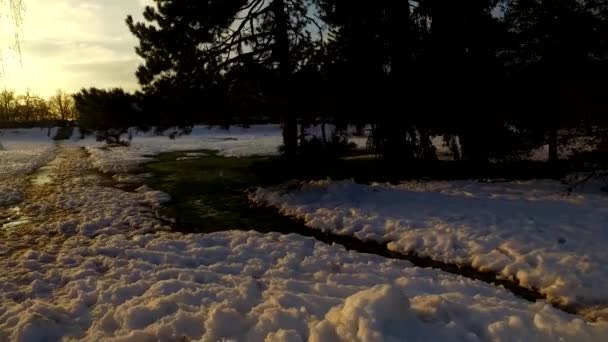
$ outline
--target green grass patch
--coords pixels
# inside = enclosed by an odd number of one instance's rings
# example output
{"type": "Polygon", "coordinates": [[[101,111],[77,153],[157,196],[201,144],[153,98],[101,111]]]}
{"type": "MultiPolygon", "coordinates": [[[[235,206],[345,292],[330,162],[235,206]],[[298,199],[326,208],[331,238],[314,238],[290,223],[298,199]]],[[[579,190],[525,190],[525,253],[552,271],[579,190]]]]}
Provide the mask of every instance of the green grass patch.
{"type": "Polygon", "coordinates": [[[268,184],[264,177],[255,171],[255,165],[270,163],[270,159],[261,157],[233,158],[222,157],[211,151],[196,151],[207,153],[206,156],[183,160],[187,153],[168,153],[157,156],[157,161],[145,165],[144,171],[153,175],[148,181],[153,188],[169,193],[173,200],[167,205],[163,214],[173,219],[177,230],[204,233],[233,229],[289,232],[302,226],[270,209],[251,207],[247,197],[247,191],[261,185],[268,184]]]}
{"type": "Polygon", "coordinates": [[[490,164],[476,165],[459,162],[439,161],[423,163],[396,165],[387,165],[381,160],[368,155],[361,155],[348,158],[300,158],[296,160],[290,160],[274,157],[257,157],[235,158],[223,157],[212,151],[192,151],[206,154],[189,158],[188,152],[167,153],[156,156],[156,161],[145,165],[142,171],[153,175],[148,181],[153,188],[169,193],[173,199],[166,207],[163,214],[175,221],[176,228],[190,232],[210,232],[231,229],[290,232],[302,230],[302,224],[282,216],[275,209],[252,207],[247,199],[247,190],[279,184],[295,179],[302,180],[331,179],[335,180],[350,179],[360,182],[396,182],[406,179],[472,179],[497,178],[514,179],[543,178],[549,174],[547,164],[530,162],[507,165],[494,165],[490,164]]]}

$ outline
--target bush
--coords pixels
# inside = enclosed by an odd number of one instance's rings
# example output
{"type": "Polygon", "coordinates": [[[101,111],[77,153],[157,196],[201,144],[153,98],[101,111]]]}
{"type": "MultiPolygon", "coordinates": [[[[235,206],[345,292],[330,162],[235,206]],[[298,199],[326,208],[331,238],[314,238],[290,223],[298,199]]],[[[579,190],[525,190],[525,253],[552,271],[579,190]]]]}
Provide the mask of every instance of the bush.
{"type": "MultiPolygon", "coordinates": [[[[302,159],[319,159],[326,160],[337,159],[342,156],[348,155],[352,150],[356,149],[356,144],[349,142],[347,138],[343,136],[335,135],[328,141],[324,142],[321,138],[315,137],[301,140],[298,152],[298,157],[302,159]]],[[[284,146],[281,147],[281,152],[283,152],[284,146]]]]}

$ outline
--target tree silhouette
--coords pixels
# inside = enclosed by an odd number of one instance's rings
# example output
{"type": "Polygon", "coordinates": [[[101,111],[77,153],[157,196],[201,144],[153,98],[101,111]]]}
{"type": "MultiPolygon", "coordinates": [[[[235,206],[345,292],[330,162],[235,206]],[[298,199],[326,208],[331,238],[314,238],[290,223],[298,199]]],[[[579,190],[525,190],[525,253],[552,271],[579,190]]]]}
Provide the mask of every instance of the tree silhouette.
{"type": "Polygon", "coordinates": [[[76,119],[75,114],[74,105],[74,101],[71,95],[63,90],[59,89],[55,91],[55,95],[50,97],[48,103],[52,114],[56,117],[63,121],[73,120],[76,119]]]}
{"type": "Polygon", "coordinates": [[[148,6],[143,14],[147,23],[135,23],[130,15],[126,21],[133,34],[141,41],[136,51],[147,62],[138,69],[137,77],[147,92],[174,86],[189,93],[213,89],[230,77],[235,70],[254,65],[264,68],[276,74],[277,83],[274,87],[276,93],[274,99],[282,118],[285,152],[292,155],[297,147],[297,133],[296,118],[290,113],[291,77],[301,61],[300,51],[312,43],[313,39],[308,27],[312,20],[308,14],[309,9],[305,0],[234,0],[192,1],[156,1],[155,7],[148,6]]]}
{"type": "MultiPolygon", "coordinates": [[[[8,0],[10,16],[13,26],[15,27],[14,32],[14,42],[17,52],[21,58],[21,49],[20,30],[23,20],[23,15],[25,11],[25,8],[22,0],[8,0]]],[[[5,4],[5,0],[0,0],[0,5],[5,4]]],[[[0,47],[0,59],[2,59],[2,51],[0,47]]],[[[0,145],[0,150],[4,149],[1,143],[0,145]]],[[[5,116],[7,112],[5,107],[5,116]]]]}
{"type": "MultiPolygon", "coordinates": [[[[562,128],[572,129],[580,126],[607,127],[602,82],[606,74],[608,4],[599,0],[474,0],[463,2],[443,0],[220,0],[198,1],[157,0],[145,9],[143,23],[136,23],[131,16],[125,21],[140,43],[136,51],[146,62],[138,68],[137,76],[144,89],[142,103],[148,123],[163,126],[187,124],[203,121],[222,124],[243,123],[259,118],[281,118],[286,154],[294,154],[306,137],[305,126],[319,121],[324,125],[332,120],[338,129],[349,123],[372,126],[371,146],[388,160],[398,162],[436,159],[432,136],[442,136],[457,160],[484,162],[521,158],[543,143],[549,142],[551,159],[556,159],[558,130],[562,128]],[[298,118],[302,124],[300,133],[296,125],[298,118]]],[[[330,142],[323,128],[323,142],[330,142]]]]}
{"type": "MultiPolygon", "coordinates": [[[[20,57],[21,55],[21,46],[20,31],[23,21],[25,10],[24,0],[8,0],[8,10],[9,14],[3,17],[10,18],[10,19],[14,28],[13,34],[14,36],[14,46],[20,57]]],[[[7,4],[7,0],[0,0],[0,5],[7,4]]]]}
{"type": "Polygon", "coordinates": [[[145,123],[145,119],[140,116],[141,112],[137,104],[138,100],[135,96],[127,93],[123,90],[118,88],[107,90],[93,88],[88,89],[83,89],[79,92],[73,95],[75,107],[79,117],[79,124],[81,129],[86,132],[96,132],[98,138],[112,144],[116,144],[121,143],[120,136],[131,127],[142,127],[145,123]]]}
{"type": "Polygon", "coordinates": [[[338,104],[335,106],[341,120],[354,123],[367,121],[374,124],[372,145],[387,158],[411,159],[418,156],[419,142],[415,117],[410,104],[407,100],[412,84],[412,60],[416,36],[416,30],[411,20],[410,2],[389,0],[383,1],[359,0],[352,1],[336,0],[317,0],[322,18],[330,27],[329,41],[324,69],[333,88],[337,89],[338,104]]]}
{"type": "Polygon", "coordinates": [[[558,160],[558,130],[567,127],[574,127],[580,124],[581,114],[576,102],[585,96],[576,90],[577,85],[594,83],[593,79],[602,75],[600,64],[606,60],[605,19],[600,15],[605,9],[605,4],[595,1],[562,0],[558,1],[513,0],[509,2],[505,18],[517,38],[517,44],[510,50],[513,72],[519,78],[520,102],[524,105],[518,109],[527,113],[527,124],[535,127],[546,135],[549,146],[549,161],[558,160]]]}

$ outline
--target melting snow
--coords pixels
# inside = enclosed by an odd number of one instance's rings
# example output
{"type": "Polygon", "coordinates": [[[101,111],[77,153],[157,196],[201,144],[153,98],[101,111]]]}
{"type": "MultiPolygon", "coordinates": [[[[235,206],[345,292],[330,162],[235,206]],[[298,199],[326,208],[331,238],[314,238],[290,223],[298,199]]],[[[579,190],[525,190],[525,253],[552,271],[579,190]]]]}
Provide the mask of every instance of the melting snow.
{"type": "MultiPolygon", "coordinates": [[[[578,317],[561,312],[543,302],[531,303],[517,297],[501,288],[434,270],[417,268],[406,262],[346,251],[341,246],[329,246],[301,236],[232,231],[205,235],[172,233],[156,218],[155,209],[170,198],[145,186],[132,193],[104,186],[100,176],[91,175],[93,165],[105,171],[119,170],[128,159],[145,160],[145,154],[171,150],[194,150],[224,144],[223,154],[261,153],[270,150],[271,140],[279,139],[276,134],[245,140],[238,133],[236,139],[196,142],[198,138],[172,141],[155,138],[136,138],[131,148],[102,150],[92,141],[79,142],[92,152],[90,159],[70,141],[57,148],[50,141],[29,143],[24,139],[15,143],[3,135],[2,142],[9,149],[0,153],[1,161],[12,165],[9,172],[0,173],[0,206],[18,205],[33,221],[9,231],[0,231],[0,341],[102,340],[125,341],[227,340],[246,341],[341,341],[466,340],[476,341],[535,340],[603,341],[608,335],[608,323],[587,323],[578,317]],[[27,173],[50,161],[55,153],[63,157],[49,170],[54,181],[38,187],[25,181],[27,173]]],[[[380,186],[376,189],[346,192],[347,203],[365,204],[370,194],[404,190],[380,186]]],[[[308,195],[314,199],[320,191],[326,204],[333,196],[325,190],[316,189],[308,195]]],[[[541,195],[539,202],[563,203],[541,195]]],[[[555,242],[561,246],[568,246],[571,237],[564,234],[565,243],[555,242]]],[[[418,189],[421,196],[437,191],[418,189]]],[[[286,198],[289,206],[299,198],[286,198]]],[[[347,191],[356,185],[342,185],[347,191]]],[[[348,227],[349,221],[345,219],[341,227],[348,227]]],[[[459,199],[462,195],[454,193],[451,198],[459,199]]]]}
{"type": "Polygon", "coordinates": [[[582,308],[606,309],[608,305],[608,266],[605,262],[608,258],[608,197],[599,193],[588,193],[566,196],[562,185],[552,181],[537,181],[508,183],[450,182],[410,182],[395,186],[384,184],[363,185],[348,181],[339,182],[322,181],[303,184],[300,190],[289,193],[276,189],[260,189],[251,195],[251,200],[278,207],[283,213],[303,219],[310,227],[367,240],[389,242],[389,248],[400,253],[414,253],[444,262],[472,266],[483,271],[494,271],[507,278],[517,278],[522,286],[539,290],[557,303],[582,308]]]}

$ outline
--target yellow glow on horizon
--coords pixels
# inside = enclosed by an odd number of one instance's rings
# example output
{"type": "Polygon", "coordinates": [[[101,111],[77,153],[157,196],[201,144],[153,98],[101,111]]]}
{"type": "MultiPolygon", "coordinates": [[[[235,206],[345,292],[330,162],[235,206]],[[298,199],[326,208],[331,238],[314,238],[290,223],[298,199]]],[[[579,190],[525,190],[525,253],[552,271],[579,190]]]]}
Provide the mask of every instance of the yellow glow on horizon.
{"type": "MultiPolygon", "coordinates": [[[[21,57],[14,48],[14,27],[9,16],[5,15],[0,18],[0,50],[2,54],[2,82],[0,88],[13,89],[20,94],[30,87],[34,93],[47,97],[51,95],[59,88],[72,92],[84,87],[96,86],[101,88],[114,87],[122,87],[127,90],[134,90],[139,88],[134,74],[137,66],[141,61],[134,51],[137,42],[123,22],[128,13],[140,18],[145,0],[25,0],[26,10],[21,35],[21,57]]],[[[8,5],[2,4],[2,13],[7,13],[8,5]]]]}

